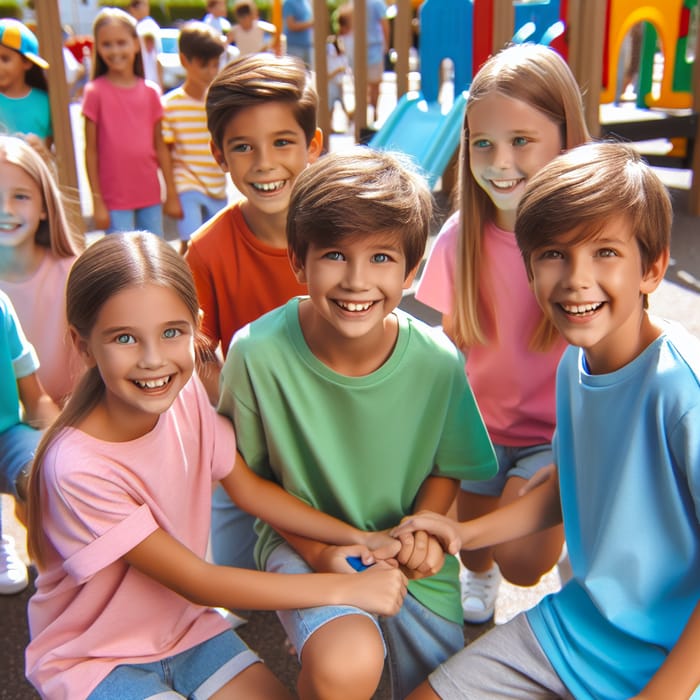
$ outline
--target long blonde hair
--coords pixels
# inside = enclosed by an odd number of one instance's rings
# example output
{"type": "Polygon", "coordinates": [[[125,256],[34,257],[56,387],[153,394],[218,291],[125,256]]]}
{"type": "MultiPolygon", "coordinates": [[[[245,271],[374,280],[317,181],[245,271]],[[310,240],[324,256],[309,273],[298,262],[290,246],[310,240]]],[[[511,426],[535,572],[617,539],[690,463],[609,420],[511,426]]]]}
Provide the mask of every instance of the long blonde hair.
{"type": "MultiPolygon", "coordinates": [[[[457,202],[459,206],[461,234],[458,239],[452,333],[459,346],[466,349],[476,344],[487,344],[485,328],[492,327],[493,309],[482,303],[482,318],[479,313],[479,278],[484,263],[482,251],[482,235],[486,223],[495,219],[495,207],[486,193],[478,184],[471,173],[469,147],[469,109],[479,100],[491,94],[496,93],[521,101],[543,113],[560,127],[562,146],[566,150],[591,139],[586,126],[580,89],[567,64],[553,49],[540,45],[524,44],[509,46],[493,56],[480,68],[471,85],[465,113],[460,151],[457,202]]],[[[530,341],[531,350],[547,351],[559,336],[553,325],[543,315],[530,341]]]]}
{"type": "MultiPolygon", "coordinates": [[[[92,244],[73,264],[66,286],[66,312],[68,324],[83,338],[88,337],[97,320],[101,308],[114,295],[128,288],[150,284],[158,285],[173,290],[191,312],[194,328],[198,329],[199,307],[195,287],[189,268],[180,255],[168,243],[146,231],[105,236],[92,244]]],[[[44,544],[41,504],[41,474],[43,461],[47,450],[64,428],[78,425],[101,401],[106,391],[98,366],[86,370],[60,414],[44,434],[36,451],[28,489],[28,542],[30,554],[39,565],[43,564],[44,544]]],[[[203,338],[196,331],[195,342],[202,342],[203,338]]]]}
{"type": "Polygon", "coordinates": [[[64,209],[62,196],[50,168],[33,147],[20,138],[2,135],[0,139],[0,165],[5,162],[18,166],[33,179],[41,191],[46,214],[46,218],[40,222],[35,235],[35,244],[49,249],[57,257],[75,257],[85,248],[84,237],[70,227],[64,209]]]}

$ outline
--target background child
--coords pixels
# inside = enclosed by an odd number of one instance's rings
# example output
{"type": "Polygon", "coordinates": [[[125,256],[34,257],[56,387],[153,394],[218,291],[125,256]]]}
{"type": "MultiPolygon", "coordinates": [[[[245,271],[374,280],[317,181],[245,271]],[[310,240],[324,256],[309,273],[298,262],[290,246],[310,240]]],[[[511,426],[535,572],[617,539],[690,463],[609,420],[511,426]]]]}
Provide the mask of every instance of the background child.
{"type": "Polygon", "coordinates": [[[344,79],[349,71],[349,65],[348,58],[345,52],[342,36],[336,34],[328,36],[326,42],[327,65],[328,79],[328,107],[332,117],[336,101],[339,102],[346,116],[350,119],[343,98],[343,87],[344,79]]]}
{"type": "MultiPolygon", "coordinates": [[[[0,492],[12,495],[21,502],[26,501],[28,477],[32,460],[40,437],[39,428],[45,427],[59,410],[44,392],[36,372],[39,365],[35,351],[24,335],[10,299],[0,290],[0,432],[0,492]]],[[[2,534],[2,521],[0,517],[0,595],[16,594],[28,586],[28,573],[25,565],[15,547],[14,538],[2,534]]]]}
{"type": "MultiPolygon", "coordinates": [[[[380,529],[428,503],[445,513],[455,496],[460,478],[487,478],[495,473],[495,457],[464,374],[461,355],[443,335],[396,309],[423,255],[432,213],[431,194],[423,179],[390,154],[358,148],[325,156],[299,175],[291,197],[287,229],[291,262],[299,281],[308,285],[309,297],[295,298],[241,330],[235,337],[223,369],[220,411],[235,419],[241,453],[255,472],[280,484],[304,502],[360,528],[380,529]]],[[[353,608],[330,607],[279,614],[302,664],[297,687],[302,698],[372,698],[383,671],[385,644],[390,660],[393,698],[403,698],[438,661],[464,645],[457,562],[425,539],[420,546],[398,555],[414,577],[401,610],[393,620],[377,620],[353,608]]],[[[269,571],[299,574],[311,570],[349,570],[344,553],[313,542],[290,540],[306,562],[269,527],[262,526],[256,551],[258,565],[269,571]]]]}
{"type": "Polygon", "coordinates": [[[59,406],[63,404],[79,373],[79,360],[73,351],[65,318],[65,284],[72,263],[84,246],[83,239],[70,229],[64,212],[62,198],[51,172],[37,152],[21,139],[2,135],[0,139],[0,220],[2,227],[0,238],[0,288],[11,298],[27,337],[38,353],[40,364],[38,375],[46,391],[59,406]]]}
{"type": "MultiPolygon", "coordinates": [[[[160,180],[157,169],[164,166],[168,151],[161,134],[162,109],[158,87],[145,81],[135,19],[119,8],[104,8],[98,13],[93,24],[95,51],[92,80],[86,86],[82,108],[85,119],[85,149],[86,169],[92,193],[95,226],[108,232],[142,229],[163,236],[160,180]]],[[[165,214],[179,216],[180,208],[171,172],[164,168],[163,172],[166,188],[165,214]]]]}
{"type": "MultiPolygon", "coordinates": [[[[308,73],[297,59],[266,54],[244,56],[230,63],[211,84],[205,103],[214,156],[243,197],[206,224],[193,236],[186,258],[192,271],[203,313],[202,328],[213,349],[220,348],[225,358],[234,333],[249,322],[306,290],[296,279],[289,264],[285,229],[290,192],[298,174],[321,153],[323,135],[316,126],[317,98],[308,73]]],[[[212,530],[212,553],[216,563],[255,568],[252,552],[256,538],[251,518],[234,507],[220,488],[213,497],[212,530]]],[[[209,361],[202,373],[212,403],[218,402],[220,366],[209,361]]]]}
{"type": "Polygon", "coordinates": [[[163,83],[163,69],[158,57],[162,50],[162,43],[160,35],[160,28],[156,21],[150,16],[150,4],[148,0],[131,0],[127,7],[128,12],[136,21],[136,30],[139,40],[145,79],[149,80],[162,89],[163,83]]]}
{"type": "Polygon", "coordinates": [[[0,80],[0,123],[5,133],[30,135],[36,140],[33,145],[50,148],[52,141],[52,129],[47,82],[43,71],[49,67],[48,63],[38,55],[38,39],[25,25],[15,19],[3,18],[0,22],[0,57],[3,67],[2,76],[0,80]]]}
{"type": "MultiPolygon", "coordinates": [[[[552,462],[551,441],[555,423],[554,387],[556,366],[565,346],[549,320],[545,319],[531,292],[513,232],[516,208],[528,179],[557,154],[588,139],[579,87],[565,62],[555,51],[541,45],[518,45],[507,48],[487,61],[474,78],[466,110],[460,160],[459,211],[448,220],[437,238],[415,297],[443,313],[443,329],[467,355],[466,370],[499,460],[499,473],[492,481],[463,484],[458,499],[459,519],[477,517],[517,498],[520,488],[536,471],[552,462]]],[[[480,624],[492,617],[502,572],[513,584],[532,585],[558,561],[563,541],[561,528],[553,528],[523,541],[463,554],[462,588],[464,620],[480,624]]]]}
{"type": "Polygon", "coordinates": [[[236,45],[241,55],[266,51],[277,45],[279,41],[277,28],[271,23],[259,20],[257,4],[253,0],[238,0],[235,4],[233,9],[236,22],[231,28],[228,34],[228,41],[236,45]]]}
{"type": "Polygon", "coordinates": [[[30,483],[30,550],[38,566],[37,591],[29,603],[30,643],[26,652],[27,676],[44,697],[100,700],[126,696],[145,698],[176,690],[182,697],[290,698],[288,693],[209,605],[267,608],[309,606],[342,599],[378,614],[395,614],[405,593],[405,578],[398,569],[380,569],[358,576],[271,576],[262,572],[227,570],[205,562],[212,480],[220,480],[241,505],[278,526],[309,536],[370,547],[391,538],[364,533],[311,509],[264,479],[257,478],[237,455],[232,423],[216,414],[193,371],[199,307],[192,279],[185,262],[167,243],[145,232],[100,238],[75,262],[68,281],[66,305],[72,338],[88,369],[73,395],[39,446],[30,483]]]}
{"type": "Polygon", "coordinates": [[[538,303],[571,346],[563,355],[557,374],[557,430],[553,446],[557,468],[548,480],[519,500],[485,517],[455,526],[439,516],[418,517],[410,526],[446,535],[447,541],[458,535],[467,547],[479,547],[522,535],[563,519],[574,578],[559,592],[542,600],[535,608],[488,632],[435,672],[412,698],[512,697],[641,698],[685,699],[700,696],[700,670],[696,660],[700,637],[700,495],[700,342],[679,326],[648,317],[645,298],[660,284],[668,264],[672,205],[663,184],[634,150],[622,144],[587,144],[557,158],[532,179],[518,209],[516,234],[538,303]]]}
{"type": "Polygon", "coordinates": [[[220,34],[211,27],[201,22],[191,21],[181,26],[178,44],[181,62],[185,70],[186,76],[184,84],[163,96],[163,136],[171,157],[164,168],[172,170],[182,212],[177,224],[180,241],[180,253],[185,254],[192,233],[226,205],[226,176],[212,156],[209,145],[210,139],[206,124],[205,99],[206,91],[219,69],[219,59],[224,50],[224,45],[220,34]]]}
{"type": "Polygon", "coordinates": [[[226,37],[231,28],[231,24],[227,18],[227,4],[226,0],[206,0],[206,6],[207,12],[201,20],[206,24],[212,27],[222,38],[226,37]]]}

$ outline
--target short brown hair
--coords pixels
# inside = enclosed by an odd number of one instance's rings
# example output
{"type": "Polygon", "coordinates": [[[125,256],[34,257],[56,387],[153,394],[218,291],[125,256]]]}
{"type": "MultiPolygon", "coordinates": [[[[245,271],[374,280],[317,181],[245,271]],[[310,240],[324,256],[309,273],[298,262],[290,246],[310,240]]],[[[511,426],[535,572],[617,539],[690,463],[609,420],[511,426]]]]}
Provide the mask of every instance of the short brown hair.
{"type": "Polygon", "coordinates": [[[209,25],[200,21],[189,21],[181,26],[178,41],[178,50],[190,61],[196,59],[207,61],[220,57],[224,50],[224,45],[222,35],[209,25]]]}
{"type": "Polygon", "coordinates": [[[631,146],[622,143],[604,142],[583,145],[562,154],[546,165],[531,179],[518,206],[515,233],[530,279],[532,279],[531,257],[534,250],[551,244],[564,235],[575,233],[574,242],[584,241],[595,237],[608,219],[622,215],[630,225],[639,246],[644,273],[669,248],[672,222],[672,206],[668,192],[658,177],[631,146]]]}
{"type": "Polygon", "coordinates": [[[426,182],[405,157],[398,154],[358,146],[350,149],[329,154],[319,159],[300,174],[295,182],[290,199],[287,222],[288,251],[303,265],[310,245],[326,246],[334,244],[345,238],[391,232],[395,234],[406,257],[406,275],[416,266],[423,257],[432,219],[432,195],[426,182]]]}
{"type": "Polygon", "coordinates": [[[208,89],[206,101],[207,125],[213,142],[219,149],[223,149],[223,134],[228,123],[240,110],[271,102],[282,102],[292,106],[294,117],[305,134],[307,145],[311,143],[316,131],[316,126],[318,99],[309,74],[301,61],[291,56],[278,56],[267,53],[245,55],[234,60],[221,70],[208,89]]]}

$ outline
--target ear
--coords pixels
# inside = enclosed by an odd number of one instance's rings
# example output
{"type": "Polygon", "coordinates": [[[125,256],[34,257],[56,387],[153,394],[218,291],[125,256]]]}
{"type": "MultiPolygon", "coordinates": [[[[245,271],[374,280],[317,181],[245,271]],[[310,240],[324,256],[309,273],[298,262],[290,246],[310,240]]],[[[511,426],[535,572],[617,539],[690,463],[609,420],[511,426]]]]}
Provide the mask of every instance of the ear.
{"type": "Polygon", "coordinates": [[[224,172],[228,172],[228,167],[222,152],[214,142],[210,139],[210,150],[215,160],[222,170],[224,172]]]}
{"type": "Polygon", "coordinates": [[[648,294],[656,290],[664,277],[669,263],[670,255],[670,251],[667,247],[654,262],[650,264],[647,270],[643,275],[640,287],[640,294],[648,294]]]}
{"type": "Polygon", "coordinates": [[[69,329],[71,341],[78,354],[89,369],[97,365],[90,348],[88,340],[83,337],[74,326],[70,326],[69,329]]]}
{"type": "Polygon", "coordinates": [[[413,269],[408,272],[405,279],[402,288],[407,291],[412,285],[414,281],[420,266],[420,261],[413,269]]]}
{"type": "Polygon", "coordinates": [[[323,149],[323,133],[321,129],[317,127],[308,147],[308,163],[310,164],[316,161],[321,154],[323,149]]]}
{"type": "Polygon", "coordinates": [[[307,282],[304,266],[302,262],[300,262],[295,253],[290,249],[288,252],[289,259],[296,279],[300,284],[306,284],[307,282]]]}

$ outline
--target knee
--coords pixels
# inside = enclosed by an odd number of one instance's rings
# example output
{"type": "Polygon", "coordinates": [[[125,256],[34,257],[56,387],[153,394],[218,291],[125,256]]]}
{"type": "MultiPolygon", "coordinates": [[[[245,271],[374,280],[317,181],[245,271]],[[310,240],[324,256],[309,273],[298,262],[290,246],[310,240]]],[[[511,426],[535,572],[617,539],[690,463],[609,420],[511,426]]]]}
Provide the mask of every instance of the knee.
{"type": "Polygon", "coordinates": [[[352,700],[372,697],[380,681],[384,664],[383,643],[379,632],[370,619],[358,615],[342,617],[328,623],[321,628],[307,641],[302,652],[301,661],[302,668],[300,673],[298,687],[300,697],[306,699],[342,698],[352,700]]]}
{"type": "Polygon", "coordinates": [[[528,587],[536,585],[544,574],[552,568],[557,561],[544,561],[534,556],[527,556],[528,552],[515,552],[511,551],[501,552],[497,548],[494,552],[494,559],[498,565],[502,575],[508,582],[517,586],[528,587]]]}

